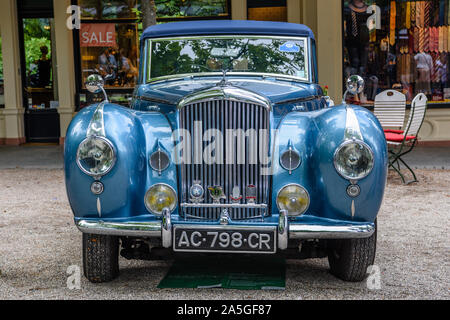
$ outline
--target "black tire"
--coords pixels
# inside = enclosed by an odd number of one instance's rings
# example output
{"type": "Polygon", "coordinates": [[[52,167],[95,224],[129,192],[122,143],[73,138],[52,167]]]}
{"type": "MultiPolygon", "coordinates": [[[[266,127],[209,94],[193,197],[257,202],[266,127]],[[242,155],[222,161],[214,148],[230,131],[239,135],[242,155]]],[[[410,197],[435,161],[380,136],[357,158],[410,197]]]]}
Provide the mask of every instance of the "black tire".
{"type": "Polygon", "coordinates": [[[118,237],[105,235],[100,235],[83,233],[83,268],[85,277],[92,283],[99,283],[111,281],[117,277],[119,273],[118,255],[119,249],[119,241],[118,237]]]}
{"type": "Polygon", "coordinates": [[[364,280],[367,275],[367,268],[374,263],[376,251],[377,231],[377,223],[375,219],[375,231],[369,238],[338,240],[329,240],[328,260],[332,274],[345,281],[354,282],[358,282],[364,280]]]}

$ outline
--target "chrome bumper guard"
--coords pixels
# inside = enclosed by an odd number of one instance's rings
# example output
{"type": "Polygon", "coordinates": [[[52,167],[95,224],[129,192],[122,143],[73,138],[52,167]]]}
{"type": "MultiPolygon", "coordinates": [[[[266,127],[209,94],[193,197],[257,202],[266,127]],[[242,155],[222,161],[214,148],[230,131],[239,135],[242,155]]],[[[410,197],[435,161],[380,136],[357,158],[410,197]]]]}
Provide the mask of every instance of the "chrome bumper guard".
{"type": "MultiPolygon", "coordinates": [[[[366,238],[371,236],[375,230],[375,225],[370,223],[357,225],[326,226],[320,225],[294,224],[290,223],[286,211],[281,211],[279,216],[278,231],[278,249],[283,250],[287,248],[289,239],[343,239],[366,238]]],[[[152,237],[161,238],[163,247],[168,248],[172,247],[172,224],[169,210],[163,210],[163,217],[162,221],[146,222],[111,222],[80,220],[76,221],[76,225],[81,232],[99,234],[121,236],[152,237]]]]}

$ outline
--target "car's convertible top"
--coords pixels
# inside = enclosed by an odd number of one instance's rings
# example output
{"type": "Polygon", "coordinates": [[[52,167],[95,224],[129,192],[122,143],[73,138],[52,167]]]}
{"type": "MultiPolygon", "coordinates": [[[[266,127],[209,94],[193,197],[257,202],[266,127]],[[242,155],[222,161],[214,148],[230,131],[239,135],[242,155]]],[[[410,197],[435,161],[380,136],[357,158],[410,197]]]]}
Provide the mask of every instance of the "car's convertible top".
{"type": "Polygon", "coordinates": [[[181,36],[210,35],[269,35],[280,36],[309,37],[314,39],[314,35],[310,28],[304,25],[284,22],[258,21],[232,20],[210,20],[208,21],[191,21],[167,23],[152,26],[147,28],[142,34],[141,41],[149,38],[153,38],[181,36]]]}

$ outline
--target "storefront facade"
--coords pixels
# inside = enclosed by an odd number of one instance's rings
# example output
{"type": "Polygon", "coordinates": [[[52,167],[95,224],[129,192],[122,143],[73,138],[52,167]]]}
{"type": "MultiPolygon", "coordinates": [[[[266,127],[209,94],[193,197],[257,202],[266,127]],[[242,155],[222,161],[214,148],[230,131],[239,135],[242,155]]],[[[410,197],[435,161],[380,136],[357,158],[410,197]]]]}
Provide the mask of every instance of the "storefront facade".
{"type": "MultiPolygon", "coordinates": [[[[450,34],[448,1],[330,0],[209,0],[207,6],[202,5],[204,1],[181,1],[178,7],[168,6],[169,1],[156,1],[159,22],[199,19],[271,20],[307,24],[317,37],[319,73],[319,80],[322,86],[328,86],[328,93],[338,104],[342,99],[344,78],[349,74],[358,73],[364,77],[367,85],[364,93],[354,100],[372,110],[374,96],[383,90],[393,88],[403,91],[409,102],[416,93],[424,92],[430,99],[426,120],[420,133],[421,141],[430,144],[450,145],[450,92],[449,71],[450,34]]],[[[140,0],[48,0],[44,8],[35,8],[37,1],[42,5],[47,1],[21,0],[0,0],[1,7],[0,18],[1,51],[0,70],[0,144],[17,145],[27,142],[56,141],[63,143],[67,127],[78,110],[100,99],[86,92],[83,83],[89,73],[100,73],[106,80],[106,88],[111,100],[126,106],[136,83],[139,60],[139,35],[142,30],[140,0]],[[49,41],[39,45],[39,61],[33,64],[30,54],[27,30],[35,24],[37,18],[49,41]],[[68,29],[73,12],[68,8],[72,5],[79,5],[81,18],[80,28],[68,29]],[[49,71],[44,80],[33,77],[33,69],[45,68],[49,71]]]]}

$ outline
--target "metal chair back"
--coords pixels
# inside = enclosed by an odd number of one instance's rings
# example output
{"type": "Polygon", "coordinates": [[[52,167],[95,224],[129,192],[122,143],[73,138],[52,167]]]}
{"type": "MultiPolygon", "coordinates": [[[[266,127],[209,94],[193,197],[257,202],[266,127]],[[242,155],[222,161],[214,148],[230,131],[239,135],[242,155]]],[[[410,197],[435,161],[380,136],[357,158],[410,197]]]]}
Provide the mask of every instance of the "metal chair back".
{"type": "Polygon", "coordinates": [[[404,124],[405,119],[406,99],[405,95],[395,90],[386,90],[378,94],[375,98],[374,109],[374,113],[380,122],[381,125],[384,129],[389,128],[402,128],[404,124]]]}
{"type": "Polygon", "coordinates": [[[411,104],[411,109],[407,125],[406,124],[405,136],[417,136],[418,133],[424,121],[425,116],[427,107],[427,98],[425,94],[419,93],[413,100],[411,104]]]}

